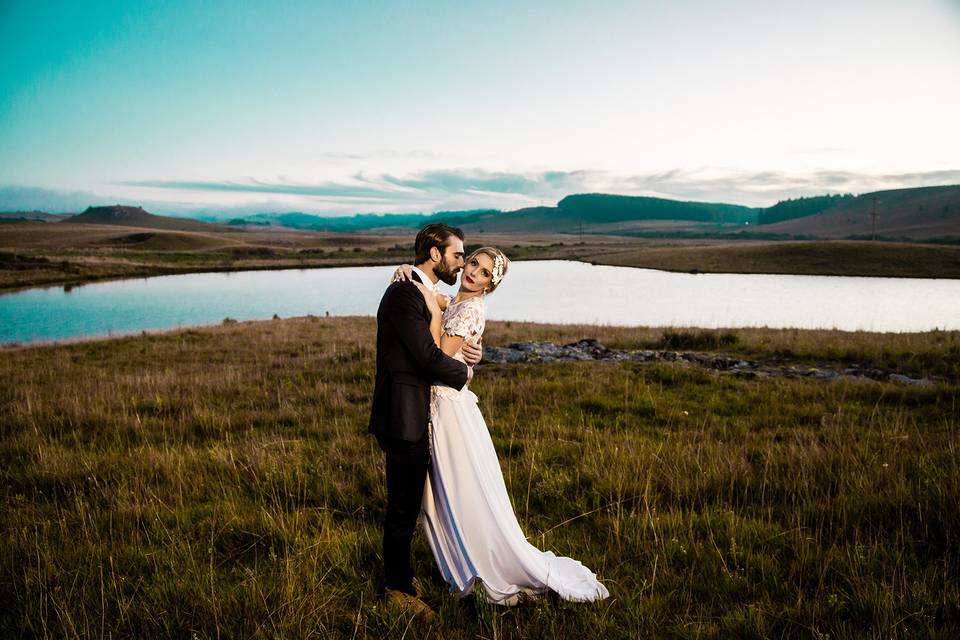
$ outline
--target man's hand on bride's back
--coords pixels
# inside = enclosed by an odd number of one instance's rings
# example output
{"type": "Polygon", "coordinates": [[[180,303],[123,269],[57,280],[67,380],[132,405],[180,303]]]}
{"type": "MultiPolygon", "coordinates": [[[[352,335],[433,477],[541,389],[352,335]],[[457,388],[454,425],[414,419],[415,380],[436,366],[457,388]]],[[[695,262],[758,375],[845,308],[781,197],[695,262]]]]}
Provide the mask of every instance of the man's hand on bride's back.
{"type": "Polygon", "coordinates": [[[467,364],[471,366],[471,367],[479,363],[482,358],[482,344],[474,344],[465,340],[461,347],[461,352],[467,364]]]}
{"type": "Polygon", "coordinates": [[[438,303],[437,298],[433,291],[417,281],[412,281],[415,286],[419,289],[423,297],[431,314],[438,315],[442,315],[442,311],[438,303]]]}
{"type": "Polygon", "coordinates": [[[406,264],[401,264],[393,274],[392,282],[401,281],[408,281],[412,280],[412,265],[406,264]]]}

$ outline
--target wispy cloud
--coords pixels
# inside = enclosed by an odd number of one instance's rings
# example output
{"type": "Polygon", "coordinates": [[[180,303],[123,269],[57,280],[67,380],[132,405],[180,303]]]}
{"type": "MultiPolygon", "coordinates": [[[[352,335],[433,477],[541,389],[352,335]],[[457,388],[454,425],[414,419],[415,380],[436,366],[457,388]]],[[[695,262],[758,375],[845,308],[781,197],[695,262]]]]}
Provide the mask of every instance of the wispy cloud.
{"type": "Polygon", "coordinates": [[[457,170],[429,171],[410,178],[403,178],[387,175],[382,178],[385,183],[425,191],[434,191],[455,192],[473,190],[496,193],[529,194],[537,191],[542,179],[521,174],[501,172],[491,172],[475,169],[457,170]]]}
{"type": "Polygon", "coordinates": [[[342,161],[368,161],[376,159],[390,159],[394,158],[409,159],[434,159],[442,156],[434,152],[420,149],[404,150],[388,149],[353,153],[335,152],[317,152],[310,155],[313,160],[342,161]]]}
{"type": "MultiPolygon", "coordinates": [[[[372,175],[361,172],[341,181],[325,181],[309,184],[281,180],[269,181],[253,179],[225,181],[145,180],[115,182],[118,186],[181,191],[260,194],[321,198],[326,200],[379,202],[402,206],[410,203],[456,201],[466,196],[483,197],[494,200],[511,199],[522,205],[543,199],[559,199],[571,192],[607,183],[602,173],[589,171],[521,173],[513,172],[493,172],[481,169],[470,168],[426,171],[404,176],[385,174],[372,175]]],[[[493,202],[476,204],[483,206],[498,206],[493,202]]]]}
{"type": "Polygon", "coordinates": [[[856,193],[905,187],[960,183],[960,169],[878,175],[845,171],[824,170],[803,174],[774,171],[748,172],[707,167],[695,169],[678,168],[645,174],[621,175],[595,170],[520,172],[495,172],[474,168],[425,171],[406,176],[356,174],[348,180],[305,184],[248,180],[244,182],[142,181],[123,183],[129,185],[166,189],[261,193],[291,196],[321,197],[327,202],[359,205],[361,200],[378,211],[410,211],[410,205],[436,210],[447,208],[506,208],[553,203],[572,193],[597,192],[656,196],[681,199],[718,201],[755,206],[769,206],[781,199],[827,193],[851,192],[856,193]]]}
{"type": "Polygon", "coordinates": [[[357,199],[388,199],[391,195],[382,188],[362,183],[342,183],[326,182],[314,184],[272,183],[252,179],[245,182],[223,181],[211,181],[151,180],[118,182],[113,184],[160,189],[198,191],[233,192],[306,196],[322,196],[328,198],[357,199]]]}
{"type": "Polygon", "coordinates": [[[948,170],[894,174],[873,174],[844,171],[823,170],[804,174],[773,171],[751,172],[702,169],[698,170],[674,170],[665,173],[625,177],[622,184],[623,192],[651,191],[669,197],[719,201],[756,206],[769,206],[782,199],[829,193],[861,193],[889,189],[950,184],[960,184],[960,170],[948,170]]]}
{"type": "Polygon", "coordinates": [[[877,174],[823,170],[803,174],[775,171],[750,172],[710,167],[692,169],[676,168],[658,172],[628,175],[595,170],[508,172],[469,168],[424,171],[405,175],[357,173],[341,180],[327,180],[309,183],[286,180],[243,179],[220,181],[150,179],[112,183],[122,192],[122,198],[85,191],[63,191],[34,187],[0,186],[0,210],[35,209],[54,212],[83,210],[88,205],[120,203],[149,205],[157,213],[213,213],[227,215],[256,212],[300,211],[339,215],[370,212],[393,213],[489,208],[508,210],[539,204],[552,205],[568,194],[594,192],[655,196],[686,200],[722,202],[766,207],[782,199],[829,193],[863,193],[877,190],[960,183],[960,169],[922,172],[877,174]]]}

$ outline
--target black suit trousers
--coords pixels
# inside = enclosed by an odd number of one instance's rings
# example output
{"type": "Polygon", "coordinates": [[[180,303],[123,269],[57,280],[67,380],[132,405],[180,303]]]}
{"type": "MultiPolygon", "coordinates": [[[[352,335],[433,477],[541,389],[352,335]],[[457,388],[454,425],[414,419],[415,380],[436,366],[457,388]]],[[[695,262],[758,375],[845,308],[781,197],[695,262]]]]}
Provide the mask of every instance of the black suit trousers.
{"type": "Polygon", "coordinates": [[[383,530],[383,556],[386,588],[415,594],[412,584],[413,573],[410,558],[411,544],[420,511],[430,458],[428,437],[412,442],[384,436],[378,436],[378,442],[385,453],[386,471],[387,506],[383,530]]]}

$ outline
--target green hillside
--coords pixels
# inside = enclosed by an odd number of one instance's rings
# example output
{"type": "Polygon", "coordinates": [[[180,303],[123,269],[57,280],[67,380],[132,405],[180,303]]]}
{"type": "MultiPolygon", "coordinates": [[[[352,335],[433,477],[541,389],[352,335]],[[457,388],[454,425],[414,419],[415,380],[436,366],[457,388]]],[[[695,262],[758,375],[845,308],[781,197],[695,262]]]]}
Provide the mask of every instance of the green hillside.
{"type": "Polygon", "coordinates": [[[759,216],[758,224],[770,224],[787,220],[799,218],[820,213],[854,198],[853,194],[835,195],[826,195],[784,200],[769,208],[762,210],[759,216]]]}
{"type": "MultiPolygon", "coordinates": [[[[553,206],[540,206],[508,211],[490,209],[393,214],[362,214],[334,217],[297,212],[256,214],[232,219],[228,224],[234,228],[245,226],[269,226],[337,233],[412,231],[432,222],[443,222],[461,227],[471,233],[576,233],[660,237],[725,237],[730,235],[768,238],[850,238],[878,236],[894,240],[960,237],[960,186],[944,186],[891,190],[857,196],[834,194],[783,200],[768,208],[755,208],[725,203],[696,202],[654,197],[593,193],[568,195],[553,206]]],[[[161,218],[125,207],[125,224],[133,217],[144,226],[160,227],[161,218]]],[[[100,210],[95,221],[119,223],[116,210],[106,217],[100,210]]],[[[183,229],[183,219],[168,219],[168,223],[183,229]]],[[[80,222],[90,216],[89,211],[71,220],[80,222]]]]}
{"type": "Polygon", "coordinates": [[[491,210],[443,211],[430,214],[358,214],[347,217],[326,217],[295,212],[282,214],[260,214],[232,220],[230,224],[273,225],[295,228],[335,232],[348,232],[393,229],[415,229],[431,222],[441,221],[475,231],[496,232],[529,232],[534,231],[577,232],[587,226],[594,232],[604,232],[597,226],[616,225],[637,221],[670,220],[704,223],[710,225],[756,223],[761,210],[737,205],[717,203],[687,202],[660,198],[603,194],[579,194],[564,197],[556,207],[541,206],[508,211],[491,210]]]}
{"type": "Polygon", "coordinates": [[[756,223],[759,210],[739,205],[681,201],[653,197],[600,194],[579,194],[565,197],[557,203],[558,214],[595,223],[623,222],[629,220],[686,220],[726,224],[756,223]]]}
{"type": "Polygon", "coordinates": [[[960,238],[960,185],[936,186],[878,191],[844,199],[836,205],[815,214],[791,219],[761,227],[761,230],[794,236],[803,235],[820,238],[878,239],[955,241],[960,238]]]}

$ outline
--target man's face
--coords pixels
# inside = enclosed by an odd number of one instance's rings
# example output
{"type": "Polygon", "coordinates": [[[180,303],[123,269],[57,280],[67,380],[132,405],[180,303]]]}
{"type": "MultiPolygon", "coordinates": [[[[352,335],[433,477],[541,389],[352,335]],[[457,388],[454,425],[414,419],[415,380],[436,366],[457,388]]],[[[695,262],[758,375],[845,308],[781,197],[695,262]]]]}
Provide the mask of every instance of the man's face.
{"type": "Polygon", "coordinates": [[[454,236],[450,236],[444,249],[440,263],[434,267],[434,272],[440,280],[449,285],[455,285],[458,273],[464,266],[464,249],[462,240],[454,236]]]}

